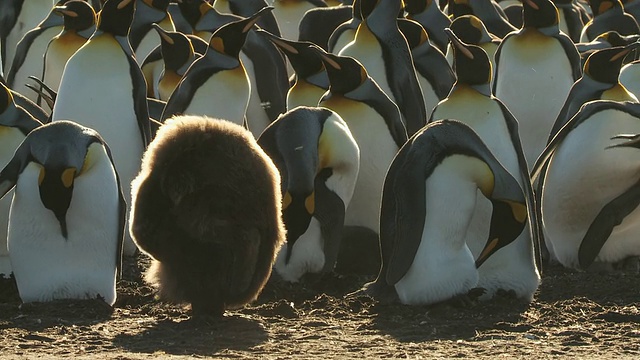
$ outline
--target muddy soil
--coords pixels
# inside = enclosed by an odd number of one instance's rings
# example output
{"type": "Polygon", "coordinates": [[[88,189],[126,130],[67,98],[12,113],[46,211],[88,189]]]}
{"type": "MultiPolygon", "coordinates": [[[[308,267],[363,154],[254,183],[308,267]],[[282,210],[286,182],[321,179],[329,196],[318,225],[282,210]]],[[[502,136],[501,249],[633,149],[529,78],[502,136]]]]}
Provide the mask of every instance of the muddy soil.
{"type": "Polygon", "coordinates": [[[494,357],[523,358],[533,356],[537,358],[640,358],[640,275],[620,273],[596,274],[571,271],[555,265],[547,269],[534,302],[527,304],[501,298],[467,307],[382,305],[364,296],[346,296],[372,278],[357,276],[333,276],[312,280],[304,284],[286,284],[271,280],[256,303],[242,309],[228,312],[223,320],[210,323],[191,320],[189,308],[159,302],[140,276],[150,262],[142,255],[126,261],[123,279],[118,284],[118,300],[113,309],[99,301],[62,301],[50,303],[21,304],[13,280],[0,281],[0,359],[68,357],[92,359],[137,359],[167,357],[206,357],[284,359],[295,358],[413,358],[494,357]]]}

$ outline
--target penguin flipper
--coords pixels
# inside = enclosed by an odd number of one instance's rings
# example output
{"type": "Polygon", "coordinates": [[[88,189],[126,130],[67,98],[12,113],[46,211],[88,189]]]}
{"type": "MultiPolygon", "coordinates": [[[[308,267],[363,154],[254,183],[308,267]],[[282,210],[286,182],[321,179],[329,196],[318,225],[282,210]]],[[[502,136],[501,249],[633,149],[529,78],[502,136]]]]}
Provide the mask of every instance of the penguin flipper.
{"type": "Polygon", "coordinates": [[[582,269],[588,268],[593,262],[612,232],[614,227],[622,223],[625,217],[635,210],[640,203],[640,181],[639,181],[603,207],[589,227],[580,245],[578,253],[579,264],[582,269]]]}
{"type": "MultiPolygon", "coordinates": [[[[124,235],[126,220],[127,206],[118,172],[114,170],[118,189],[118,195],[119,199],[118,204],[118,240],[116,248],[116,274],[117,278],[122,278],[122,261],[124,246],[124,235]]],[[[115,170],[115,165],[111,151],[107,143],[103,139],[101,143],[104,148],[112,165],[115,170]]]]}
{"type": "Polygon", "coordinates": [[[425,168],[433,168],[435,159],[432,155],[406,145],[398,154],[390,167],[384,187],[380,226],[380,241],[383,259],[383,264],[380,276],[385,276],[387,284],[393,285],[403,278],[409,269],[421,242],[426,213],[424,175],[425,168]]]}
{"type": "Polygon", "coordinates": [[[337,262],[345,216],[345,205],[341,198],[335,193],[329,190],[325,182],[332,174],[332,170],[328,168],[324,168],[316,177],[315,184],[315,208],[314,215],[321,224],[321,231],[324,241],[324,249],[325,260],[322,272],[329,272],[333,270],[337,262]]]}
{"type": "MultiPolygon", "coordinates": [[[[581,60],[580,55],[573,41],[565,34],[560,32],[552,37],[556,38],[563,48],[566,54],[571,66],[573,79],[574,82],[581,78],[582,74],[582,64],[581,60]]],[[[496,56],[497,59],[497,53],[496,56]]]]}
{"type": "Polygon", "coordinates": [[[13,157],[5,167],[0,172],[0,200],[16,185],[19,176],[23,171],[27,164],[30,156],[30,144],[24,140],[16,150],[13,157]]]}
{"type": "MultiPolygon", "coordinates": [[[[9,70],[7,76],[7,83],[11,89],[12,88],[15,87],[15,77],[18,71],[25,61],[30,48],[33,42],[40,34],[44,32],[47,28],[36,27],[25,34],[22,39],[18,42],[15,54],[9,70]]],[[[3,58],[3,61],[8,61],[8,59],[3,58]]]]}
{"type": "Polygon", "coordinates": [[[530,179],[527,162],[523,152],[519,134],[518,123],[514,116],[502,102],[498,100],[500,106],[510,135],[511,141],[516,151],[521,179],[523,182],[523,190],[527,204],[528,219],[531,229],[531,241],[533,242],[536,265],[539,271],[542,272],[541,241],[541,234],[542,230],[539,216],[538,215],[536,198],[533,189],[532,183],[530,179]]]}
{"type": "Polygon", "coordinates": [[[398,106],[406,122],[406,129],[408,136],[413,135],[426,124],[427,117],[426,108],[423,98],[423,94],[418,81],[415,68],[409,53],[409,66],[401,64],[394,64],[391,70],[390,85],[394,96],[398,101],[398,106]]]}
{"type": "Polygon", "coordinates": [[[134,98],[134,109],[145,150],[151,141],[151,130],[147,100],[147,84],[141,69],[132,55],[128,55],[127,57],[131,74],[133,90],[132,90],[134,98]]]}

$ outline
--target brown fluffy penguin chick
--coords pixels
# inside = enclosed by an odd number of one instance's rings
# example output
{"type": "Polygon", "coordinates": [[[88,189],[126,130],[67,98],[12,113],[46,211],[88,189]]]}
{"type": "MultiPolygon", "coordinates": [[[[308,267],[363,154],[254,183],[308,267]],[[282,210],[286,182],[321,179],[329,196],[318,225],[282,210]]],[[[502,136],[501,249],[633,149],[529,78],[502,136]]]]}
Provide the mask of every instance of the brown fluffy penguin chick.
{"type": "Polygon", "coordinates": [[[250,132],[231,122],[199,116],[178,116],[166,121],[144,154],[141,171],[132,183],[131,235],[141,249],[155,259],[146,276],[147,281],[158,288],[160,298],[177,303],[191,302],[193,317],[222,316],[225,309],[236,308],[256,299],[269,277],[277,251],[285,239],[285,230],[281,217],[281,201],[280,178],[278,171],[270,159],[257,144],[250,132]]]}

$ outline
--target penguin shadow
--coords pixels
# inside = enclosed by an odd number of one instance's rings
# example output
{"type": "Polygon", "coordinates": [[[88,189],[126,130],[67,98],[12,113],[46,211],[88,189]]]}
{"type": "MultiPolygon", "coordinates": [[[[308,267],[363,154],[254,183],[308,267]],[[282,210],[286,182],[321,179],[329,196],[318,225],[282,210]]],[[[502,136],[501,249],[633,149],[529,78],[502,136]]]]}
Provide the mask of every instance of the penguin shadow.
{"type": "Polygon", "coordinates": [[[260,322],[242,314],[228,312],[224,317],[213,319],[195,319],[191,318],[184,320],[169,319],[161,320],[140,333],[132,334],[118,334],[113,339],[113,345],[130,352],[150,354],[160,351],[170,355],[215,356],[230,350],[244,351],[268,341],[268,334],[260,322]]]}
{"type": "Polygon", "coordinates": [[[532,328],[527,325],[520,325],[523,315],[529,307],[528,303],[513,298],[508,294],[504,294],[487,301],[459,300],[426,306],[419,306],[396,304],[386,304],[376,303],[369,311],[374,314],[373,329],[381,333],[389,335],[399,342],[421,342],[439,340],[469,340],[474,338],[479,330],[492,329],[500,329],[512,332],[526,332],[532,328]]]}

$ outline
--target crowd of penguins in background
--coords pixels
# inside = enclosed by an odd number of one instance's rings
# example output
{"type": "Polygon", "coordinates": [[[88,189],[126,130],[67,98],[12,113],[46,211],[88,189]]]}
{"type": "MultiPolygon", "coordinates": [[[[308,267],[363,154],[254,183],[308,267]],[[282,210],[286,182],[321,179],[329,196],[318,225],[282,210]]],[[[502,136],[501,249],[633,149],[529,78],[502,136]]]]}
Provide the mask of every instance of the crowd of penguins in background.
{"type": "Polygon", "coordinates": [[[144,276],[163,300],[190,304],[194,316],[215,317],[255,300],[271,275],[288,282],[304,282],[312,274],[356,273],[378,277],[358,291],[381,302],[423,305],[458,300],[488,300],[500,295],[531,302],[540,282],[543,269],[551,262],[586,271],[637,271],[640,250],[640,123],[639,0],[109,0],[1,0],[0,11],[0,274],[14,277],[22,302],[98,298],[113,306],[123,257],[142,251],[154,260],[144,276]]]}

